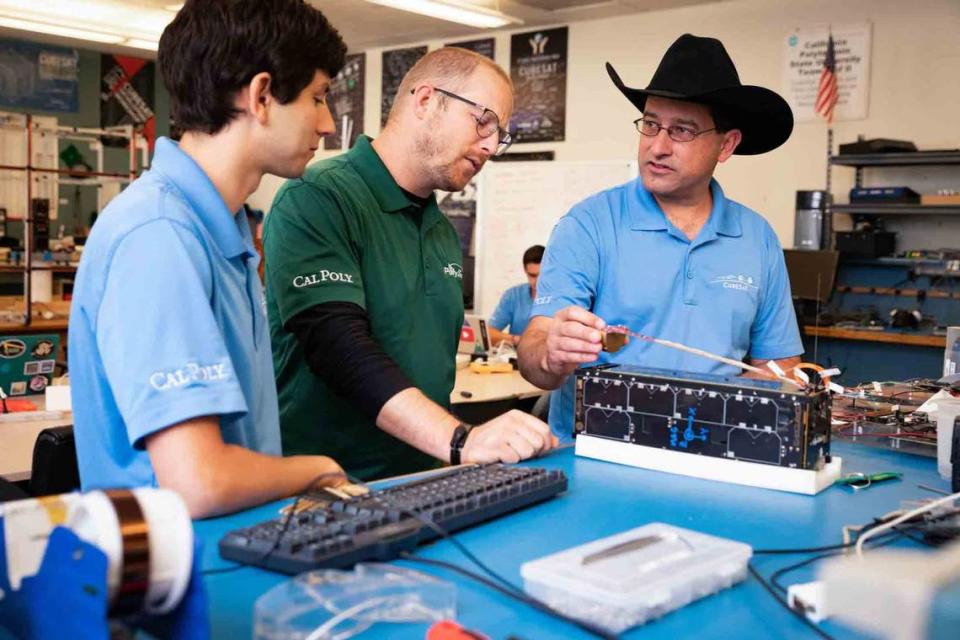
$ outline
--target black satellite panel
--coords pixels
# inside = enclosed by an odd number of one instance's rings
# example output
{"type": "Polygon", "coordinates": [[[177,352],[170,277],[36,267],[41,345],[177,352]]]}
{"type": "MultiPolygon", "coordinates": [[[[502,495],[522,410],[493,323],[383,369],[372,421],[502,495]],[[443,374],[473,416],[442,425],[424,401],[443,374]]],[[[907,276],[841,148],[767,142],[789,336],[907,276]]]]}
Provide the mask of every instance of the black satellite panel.
{"type": "Polygon", "coordinates": [[[819,469],[829,460],[831,427],[830,398],[826,389],[802,389],[780,382],[623,366],[580,369],[576,375],[575,435],[585,434],[645,446],[728,459],[805,469],[819,469]]]}

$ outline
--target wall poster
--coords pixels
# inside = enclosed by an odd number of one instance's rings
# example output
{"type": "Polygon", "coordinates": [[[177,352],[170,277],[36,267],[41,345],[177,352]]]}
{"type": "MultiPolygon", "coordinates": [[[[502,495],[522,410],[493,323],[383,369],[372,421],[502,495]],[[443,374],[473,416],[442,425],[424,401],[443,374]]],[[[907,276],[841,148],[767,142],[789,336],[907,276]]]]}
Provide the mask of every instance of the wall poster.
{"type": "MultiPolygon", "coordinates": [[[[106,54],[101,54],[101,76],[102,80],[100,114],[101,127],[105,128],[114,126],[133,124],[146,139],[152,151],[156,135],[155,100],[154,96],[155,78],[155,62],[135,57],[106,54]]],[[[103,143],[109,146],[126,146],[128,141],[122,138],[104,138],[103,143]]]]}
{"type": "Polygon", "coordinates": [[[511,38],[510,73],[514,85],[515,99],[512,125],[516,130],[516,142],[544,142],[561,141],[565,138],[566,92],[568,44],[568,27],[514,34],[511,38]]]}
{"type": "Polygon", "coordinates": [[[336,132],[324,139],[325,150],[347,150],[352,147],[358,136],[363,132],[364,124],[365,79],[365,53],[347,55],[344,67],[334,79],[328,94],[328,101],[336,126],[336,132]]]}
{"type": "Polygon", "coordinates": [[[405,75],[421,57],[427,53],[427,46],[423,46],[385,51],[382,54],[381,112],[381,127],[385,124],[396,93],[405,75]]]}
{"type": "Polygon", "coordinates": [[[820,119],[814,108],[827,48],[828,37],[832,31],[835,50],[835,70],[838,87],[838,98],[833,115],[834,121],[841,120],[864,119],[868,114],[871,47],[871,27],[869,23],[855,25],[845,25],[815,29],[797,30],[786,38],[786,63],[784,73],[784,96],[792,109],[796,122],[813,121],[820,119]]]}
{"type": "Polygon", "coordinates": [[[77,50],[37,43],[14,40],[0,39],[0,106],[20,108],[34,111],[75,112],[79,111],[79,55],[77,50]]]}
{"type": "Polygon", "coordinates": [[[466,49],[487,57],[493,61],[495,58],[495,38],[485,38],[476,40],[448,43],[444,46],[455,47],[466,49]]]}

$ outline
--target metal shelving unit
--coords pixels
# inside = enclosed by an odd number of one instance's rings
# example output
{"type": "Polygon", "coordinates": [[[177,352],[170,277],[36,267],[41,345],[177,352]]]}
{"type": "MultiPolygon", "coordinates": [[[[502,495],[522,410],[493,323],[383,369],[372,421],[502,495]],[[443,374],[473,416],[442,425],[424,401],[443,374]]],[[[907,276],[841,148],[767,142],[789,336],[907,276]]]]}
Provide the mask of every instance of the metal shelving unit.
{"type": "Polygon", "coordinates": [[[834,204],[831,210],[835,213],[846,213],[854,215],[869,216],[898,215],[960,215],[960,205],[933,205],[911,204],[869,203],[859,203],[857,204],[834,204]]]}
{"type": "MultiPolygon", "coordinates": [[[[31,271],[75,272],[77,267],[68,265],[35,265],[33,261],[34,232],[33,189],[35,176],[56,176],[59,184],[77,184],[101,187],[108,182],[119,182],[128,183],[136,178],[138,166],[147,166],[148,151],[144,142],[132,125],[112,127],[106,129],[47,125],[36,122],[30,114],[25,115],[25,124],[22,128],[25,138],[27,162],[23,165],[11,164],[0,164],[0,171],[22,173],[26,182],[26,205],[21,219],[24,226],[24,259],[20,265],[0,265],[0,272],[21,272],[24,277],[24,310],[23,327],[29,327],[32,320],[31,271]],[[35,135],[48,136],[88,143],[97,150],[97,170],[82,170],[34,166],[34,139],[35,135]],[[126,139],[130,168],[125,172],[107,172],[103,168],[102,137],[126,139]],[[138,165],[138,153],[142,159],[138,165]]],[[[6,128],[21,128],[5,122],[0,124],[6,128]]]]}
{"type": "MultiPolygon", "coordinates": [[[[843,166],[856,168],[855,187],[863,187],[863,169],[870,167],[951,166],[960,164],[960,149],[947,151],[926,151],[864,154],[829,155],[828,160],[829,166],[843,166]]],[[[858,203],[854,204],[832,204],[831,211],[856,215],[953,215],[960,214],[960,205],[934,205],[890,203],[858,203]]]]}
{"type": "Polygon", "coordinates": [[[841,166],[860,167],[934,165],[960,165],[960,150],[950,150],[948,151],[925,151],[886,153],[833,155],[831,159],[831,164],[841,166]]]}

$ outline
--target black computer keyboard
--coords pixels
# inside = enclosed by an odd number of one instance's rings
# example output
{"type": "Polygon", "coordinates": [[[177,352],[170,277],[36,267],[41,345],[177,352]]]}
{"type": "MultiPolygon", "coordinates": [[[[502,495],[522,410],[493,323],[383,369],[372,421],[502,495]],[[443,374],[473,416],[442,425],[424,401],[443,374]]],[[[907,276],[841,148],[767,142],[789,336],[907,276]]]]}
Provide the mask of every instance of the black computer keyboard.
{"type": "Polygon", "coordinates": [[[441,535],[423,522],[425,518],[449,533],[551,498],[567,488],[567,478],[561,471],[493,464],[458,468],[428,478],[346,499],[338,498],[325,491],[308,494],[296,502],[297,509],[284,530],[286,516],[227,533],[219,542],[220,555],[224,558],[291,574],[318,568],[341,568],[365,561],[385,561],[441,535]]]}

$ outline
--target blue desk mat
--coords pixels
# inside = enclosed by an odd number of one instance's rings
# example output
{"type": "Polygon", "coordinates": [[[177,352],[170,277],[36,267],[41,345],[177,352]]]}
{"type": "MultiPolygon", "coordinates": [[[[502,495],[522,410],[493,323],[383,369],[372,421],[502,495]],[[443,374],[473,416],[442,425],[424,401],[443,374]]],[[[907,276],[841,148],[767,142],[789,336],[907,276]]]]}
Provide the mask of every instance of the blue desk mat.
{"type": "MultiPolygon", "coordinates": [[[[520,565],[526,561],[651,522],[658,521],[748,543],[758,549],[820,546],[840,543],[842,525],[867,523],[873,518],[899,508],[901,501],[935,497],[933,493],[917,488],[918,483],[948,491],[950,485],[937,475],[935,459],[835,442],[832,452],[843,458],[843,473],[893,471],[904,473],[902,481],[887,482],[856,493],[834,486],[814,497],[713,482],[576,457],[570,447],[524,464],[560,469],[570,478],[569,492],[549,501],[459,533],[455,536],[490,567],[521,586],[520,565]]],[[[813,632],[774,601],[755,580],[751,579],[625,633],[623,638],[695,638],[699,640],[741,638],[812,638],[813,632]]],[[[399,561],[405,565],[455,583],[458,590],[458,622],[495,639],[588,638],[587,634],[443,569],[399,561]]],[[[212,635],[216,638],[251,638],[255,599],[288,577],[249,567],[204,578],[209,599],[212,635]]],[[[274,503],[234,515],[195,523],[195,532],[204,542],[203,569],[232,566],[218,556],[217,543],[225,532],[276,516],[282,503],[274,503]]],[[[453,562],[469,569],[475,569],[448,541],[440,541],[418,548],[419,556],[453,562]]],[[[380,625],[357,637],[424,638],[425,625],[380,625]]],[[[808,556],[755,556],[752,560],[764,576],[808,556]]],[[[822,628],[841,639],[866,638],[837,623],[827,622],[822,628]]],[[[789,575],[788,582],[811,580],[813,570],[789,575]]]]}

